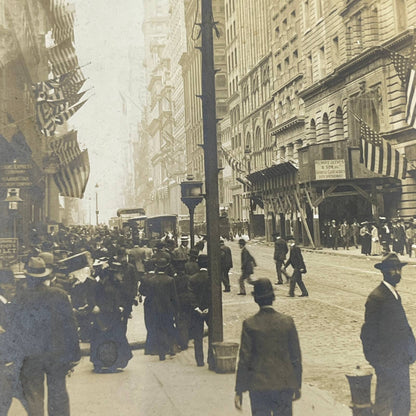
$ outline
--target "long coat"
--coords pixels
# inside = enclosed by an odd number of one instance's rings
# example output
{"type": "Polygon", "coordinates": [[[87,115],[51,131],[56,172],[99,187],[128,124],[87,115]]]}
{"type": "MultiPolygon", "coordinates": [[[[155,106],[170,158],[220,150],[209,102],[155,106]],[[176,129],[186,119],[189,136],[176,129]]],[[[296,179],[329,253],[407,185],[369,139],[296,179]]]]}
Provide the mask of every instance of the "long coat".
{"type": "Polygon", "coordinates": [[[256,264],[255,260],[246,247],[241,248],[241,266],[242,274],[245,275],[250,275],[254,273],[254,268],[256,264]]]}
{"type": "Polygon", "coordinates": [[[404,310],[400,298],[397,300],[383,282],[378,287],[373,290],[368,297],[365,307],[365,321],[362,327],[361,334],[361,338],[363,346],[364,354],[368,362],[376,369],[393,369],[402,366],[407,366],[416,361],[416,346],[415,339],[404,310]]]}
{"type": "Polygon", "coordinates": [[[248,391],[282,390],[287,389],[300,389],[302,375],[301,352],[296,328],[292,318],[276,311],[270,307],[262,307],[260,311],[243,322],[235,389],[237,393],[248,391]]]}
{"type": "Polygon", "coordinates": [[[291,246],[290,251],[289,258],[285,264],[285,267],[291,265],[293,268],[298,270],[303,269],[306,271],[306,267],[303,258],[300,248],[295,245],[291,246]]]}
{"type": "Polygon", "coordinates": [[[283,261],[287,258],[286,257],[288,251],[288,247],[286,242],[283,238],[279,237],[278,237],[275,242],[274,249],[274,260],[279,261],[283,261]]]}

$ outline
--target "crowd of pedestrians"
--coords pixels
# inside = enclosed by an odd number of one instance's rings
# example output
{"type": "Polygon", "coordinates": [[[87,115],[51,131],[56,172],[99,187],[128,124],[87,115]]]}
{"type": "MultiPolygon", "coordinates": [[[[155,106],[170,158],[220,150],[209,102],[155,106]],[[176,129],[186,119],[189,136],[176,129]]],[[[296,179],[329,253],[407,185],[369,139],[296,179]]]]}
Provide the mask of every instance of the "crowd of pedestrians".
{"type": "MultiPolygon", "coordinates": [[[[43,385],[46,379],[48,415],[69,416],[69,399],[66,389],[66,377],[80,361],[80,341],[90,343],[90,358],[95,372],[117,372],[127,366],[132,354],[126,333],[133,306],[143,302],[147,334],[144,354],[157,356],[162,361],[187,349],[192,339],[196,366],[215,368],[215,361],[210,347],[206,356],[203,349],[204,326],[209,324],[211,317],[211,283],[203,238],[190,249],[188,236],[182,235],[178,242],[167,236],[151,245],[144,238],[134,245],[130,235],[103,227],[74,227],[49,234],[38,233],[24,261],[24,279],[16,279],[7,264],[0,264],[0,410],[0,416],[6,416],[13,397],[18,397],[30,416],[43,416],[45,394],[43,385]]],[[[347,249],[350,242],[366,247],[367,233],[371,241],[368,255],[377,248],[373,242],[379,242],[379,251],[386,255],[374,266],[383,273],[383,283],[368,296],[361,337],[365,356],[375,369],[377,377],[376,405],[377,415],[399,414],[408,415],[410,407],[409,367],[416,359],[416,344],[396,289],[404,262],[389,248],[403,254],[411,236],[402,221],[383,222],[377,227],[370,223],[348,224],[346,220],[338,227],[333,220],[328,229],[338,229],[338,236],[347,249]]],[[[272,304],[275,297],[272,281],[255,273],[256,262],[244,239],[240,237],[238,244],[241,250],[241,274],[238,280],[240,296],[246,294],[245,282],[252,284],[254,300],[260,308],[257,314],[243,322],[235,391],[235,406],[241,410],[243,392],[249,391],[253,415],[292,415],[292,401],[300,398],[302,371],[300,344],[293,319],[273,309],[272,304]]],[[[297,285],[303,298],[309,295],[302,277],[307,271],[301,250],[292,236],[282,237],[276,233],[274,251],[277,285],[289,284],[288,296],[293,298],[297,285]]],[[[225,292],[231,292],[229,273],[234,266],[230,248],[221,239],[220,248],[221,279],[225,292]]],[[[334,230],[327,235],[335,236],[334,230]]]]}
{"type": "Polygon", "coordinates": [[[337,251],[340,248],[348,250],[352,247],[359,248],[361,245],[361,253],[365,255],[380,255],[387,252],[393,251],[402,255],[406,254],[410,257],[415,256],[416,250],[416,221],[405,221],[399,218],[389,220],[383,217],[379,217],[377,221],[365,221],[358,223],[355,219],[350,223],[346,220],[339,223],[335,220],[325,221],[321,230],[321,242],[323,246],[337,251]]]}

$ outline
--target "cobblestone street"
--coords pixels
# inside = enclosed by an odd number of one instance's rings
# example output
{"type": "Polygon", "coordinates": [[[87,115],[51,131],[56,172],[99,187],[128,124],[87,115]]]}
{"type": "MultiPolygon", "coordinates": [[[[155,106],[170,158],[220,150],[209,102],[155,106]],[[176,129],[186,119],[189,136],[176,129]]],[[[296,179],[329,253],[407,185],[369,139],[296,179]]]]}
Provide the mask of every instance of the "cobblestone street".
{"type": "MultiPolygon", "coordinates": [[[[276,286],[276,300],[274,305],[276,309],[293,317],[297,326],[302,350],[304,370],[303,382],[313,385],[329,392],[338,402],[346,404],[350,403],[350,391],[345,374],[350,373],[357,366],[372,369],[364,358],[360,338],[360,331],[364,318],[364,307],[368,294],[381,282],[381,273],[373,267],[378,257],[339,255],[319,251],[315,252],[304,250],[304,257],[308,272],[303,279],[309,292],[309,298],[288,298],[288,285],[276,286]]],[[[236,242],[228,244],[233,250],[234,268],[231,276],[232,288],[231,294],[225,293],[223,297],[224,315],[224,340],[239,340],[242,320],[258,310],[251,296],[235,296],[238,291],[239,261],[239,252],[236,242]]],[[[411,264],[403,268],[403,274],[398,289],[411,326],[416,330],[416,306],[413,299],[416,294],[416,266],[411,264]]],[[[266,244],[253,242],[246,245],[255,258],[258,266],[255,270],[255,277],[269,277],[274,282],[276,281],[272,247],[266,244]]],[[[410,368],[412,392],[412,414],[416,415],[416,366],[410,368]]],[[[374,399],[375,385],[373,376],[372,396],[374,399]]],[[[301,294],[297,288],[295,295],[301,294]]]]}

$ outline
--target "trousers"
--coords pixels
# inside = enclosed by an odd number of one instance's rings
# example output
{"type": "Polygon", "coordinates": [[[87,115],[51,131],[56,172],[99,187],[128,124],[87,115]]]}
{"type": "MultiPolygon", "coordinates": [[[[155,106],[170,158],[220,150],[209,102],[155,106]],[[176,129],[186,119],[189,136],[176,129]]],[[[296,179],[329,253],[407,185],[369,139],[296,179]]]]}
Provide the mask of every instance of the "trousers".
{"type": "Polygon", "coordinates": [[[29,416],[44,416],[44,379],[46,375],[48,394],[48,416],[70,416],[69,398],[66,387],[66,379],[67,369],[62,365],[51,362],[51,357],[37,356],[35,357],[29,357],[24,360],[21,370],[21,380],[23,389],[23,393],[27,402],[29,416]]]}
{"type": "Polygon", "coordinates": [[[289,293],[290,296],[294,296],[294,291],[297,283],[301,291],[302,295],[308,295],[308,292],[303,282],[302,278],[302,274],[298,269],[294,269],[293,275],[292,276],[290,280],[289,293]]]}
{"type": "Polygon", "coordinates": [[[410,392],[409,367],[406,365],[401,367],[387,370],[381,369],[376,369],[377,382],[374,409],[374,416],[400,416],[409,416],[411,406],[410,405],[410,392]]]}
{"type": "Polygon", "coordinates": [[[249,391],[252,414],[252,416],[292,416],[292,404],[293,390],[289,389],[285,390],[254,391],[249,391]]]}

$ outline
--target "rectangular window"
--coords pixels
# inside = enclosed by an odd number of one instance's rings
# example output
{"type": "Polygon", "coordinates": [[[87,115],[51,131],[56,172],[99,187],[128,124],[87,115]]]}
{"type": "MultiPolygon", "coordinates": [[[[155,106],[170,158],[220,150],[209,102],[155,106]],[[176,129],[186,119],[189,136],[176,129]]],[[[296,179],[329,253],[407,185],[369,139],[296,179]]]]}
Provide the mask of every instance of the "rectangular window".
{"type": "Polygon", "coordinates": [[[323,160],[333,160],[334,158],[334,148],[332,147],[326,147],[322,148],[322,156],[323,160]]]}
{"type": "Polygon", "coordinates": [[[319,50],[319,66],[320,76],[321,78],[325,76],[326,75],[326,71],[325,52],[325,48],[322,46],[319,50]]]}
{"type": "Polygon", "coordinates": [[[323,15],[323,9],[322,0],[316,0],[316,16],[318,21],[323,15]]]}
{"type": "Polygon", "coordinates": [[[310,7],[309,0],[305,0],[303,4],[304,20],[304,25],[305,29],[311,28],[310,27],[310,7]]]}
{"type": "Polygon", "coordinates": [[[338,36],[337,36],[333,38],[332,47],[332,52],[333,68],[337,67],[339,64],[339,41],[338,36]]]}
{"type": "Polygon", "coordinates": [[[313,67],[312,54],[310,53],[307,57],[307,70],[308,78],[309,82],[313,83],[313,67]]]}

